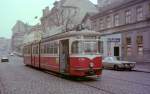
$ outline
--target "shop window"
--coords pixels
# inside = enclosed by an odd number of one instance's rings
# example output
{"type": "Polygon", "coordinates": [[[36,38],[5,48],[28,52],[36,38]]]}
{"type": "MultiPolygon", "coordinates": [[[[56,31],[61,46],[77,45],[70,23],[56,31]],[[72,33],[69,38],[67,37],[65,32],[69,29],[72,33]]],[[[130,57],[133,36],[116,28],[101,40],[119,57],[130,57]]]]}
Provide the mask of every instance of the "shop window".
{"type": "Polygon", "coordinates": [[[126,40],[126,47],[127,53],[126,51],[127,56],[131,56],[132,52],[131,42],[132,43],[131,37],[127,37],[126,40]]]}
{"type": "Polygon", "coordinates": [[[137,49],[138,55],[143,55],[143,36],[139,35],[138,37],[137,35],[137,41],[136,39],[137,43],[137,49]]]}

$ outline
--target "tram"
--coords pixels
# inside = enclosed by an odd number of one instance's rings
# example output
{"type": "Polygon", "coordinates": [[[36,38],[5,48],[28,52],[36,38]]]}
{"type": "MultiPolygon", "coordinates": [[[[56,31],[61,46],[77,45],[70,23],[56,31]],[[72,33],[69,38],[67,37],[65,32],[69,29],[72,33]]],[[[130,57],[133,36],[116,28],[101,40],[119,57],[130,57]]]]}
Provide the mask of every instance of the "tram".
{"type": "Polygon", "coordinates": [[[23,50],[24,62],[25,64],[36,68],[43,69],[66,75],[76,77],[96,76],[98,77],[101,76],[102,72],[102,58],[100,52],[100,47],[99,32],[91,31],[69,31],[71,32],[66,32],[57,34],[49,37],[43,38],[39,41],[37,41],[27,44],[25,44],[23,50]]]}

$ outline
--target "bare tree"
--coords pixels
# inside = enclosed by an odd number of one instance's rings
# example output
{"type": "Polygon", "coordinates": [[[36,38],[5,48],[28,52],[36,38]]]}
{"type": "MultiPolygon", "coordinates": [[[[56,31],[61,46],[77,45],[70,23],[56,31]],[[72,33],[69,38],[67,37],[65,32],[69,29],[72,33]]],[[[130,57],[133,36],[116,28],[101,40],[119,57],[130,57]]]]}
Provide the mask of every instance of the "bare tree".
{"type": "Polygon", "coordinates": [[[72,22],[74,22],[74,19],[77,15],[77,8],[76,7],[68,6],[64,6],[63,8],[66,12],[67,10],[67,14],[63,21],[64,21],[65,25],[64,23],[65,27],[65,29],[66,33],[69,29],[73,29],[75,25],[76,24],[72,22]]]}
{"type": "Polygon", "coordinates": [[[73,23],[75,16],[76,18],[77,12],[77,7],[69,6],[61,6],[63,7],[59,8],[54,7],[51,12],[52,16],[51,15],[50,20],[54,25],[58,26],[62,26],[60,25],[64,26],[65,30],[66,33],[69,29],[73,28],[73,23]]]}

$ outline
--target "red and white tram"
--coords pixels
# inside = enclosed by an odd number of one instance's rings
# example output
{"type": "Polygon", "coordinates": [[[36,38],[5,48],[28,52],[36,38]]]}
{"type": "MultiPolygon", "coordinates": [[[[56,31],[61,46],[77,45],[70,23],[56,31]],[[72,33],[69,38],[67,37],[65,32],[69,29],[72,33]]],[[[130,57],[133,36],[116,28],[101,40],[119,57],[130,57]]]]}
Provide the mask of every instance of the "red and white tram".
{"type": "Polygon", "coordinates": [[[98,40],[100,34],[98,32],[90,31],[79,31],[81,32],[73,31],[69,31],[71,32],[67,32],[58,34],[45,38],[38,42],[34,42],[26,45],[24,45],[23,53],[24,57],[24,63],[27,65],[42,69],[44,69],[67,75],[72,76],[78,77],[91,76],[101,76],[102,72],[102,58],[100,54],[100,43],[99,38],[98,40]]]}

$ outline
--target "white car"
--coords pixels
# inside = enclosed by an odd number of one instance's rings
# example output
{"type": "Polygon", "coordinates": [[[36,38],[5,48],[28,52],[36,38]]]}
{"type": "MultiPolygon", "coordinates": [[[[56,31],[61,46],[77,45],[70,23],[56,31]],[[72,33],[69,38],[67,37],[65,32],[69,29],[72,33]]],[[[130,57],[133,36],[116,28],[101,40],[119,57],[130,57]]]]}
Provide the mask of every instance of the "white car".
{"type": "Polygon", "coordinates": [[[102,62],[103,62],[103,67],[105,68],[109,68],[117,70],[121,69],[125,69],[132,70],[135,66],[136,62],[122,61],[116,59],[118,58],[114,57],[105,57],[102,62]]]}
{"type": "Polygon", "coordinates": [[[10,53],[10,56],[13,56],[14,54],[15,53],[10,53]]]}

